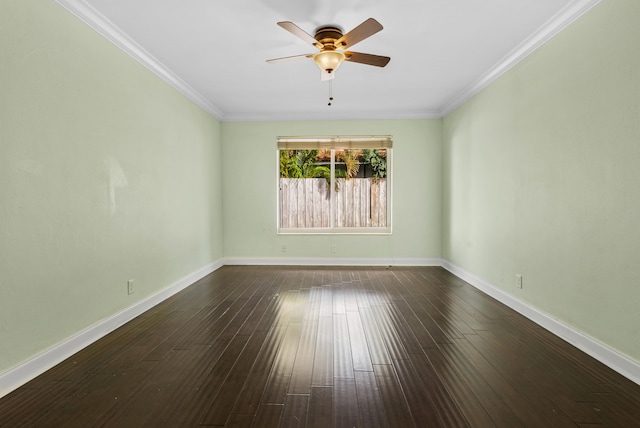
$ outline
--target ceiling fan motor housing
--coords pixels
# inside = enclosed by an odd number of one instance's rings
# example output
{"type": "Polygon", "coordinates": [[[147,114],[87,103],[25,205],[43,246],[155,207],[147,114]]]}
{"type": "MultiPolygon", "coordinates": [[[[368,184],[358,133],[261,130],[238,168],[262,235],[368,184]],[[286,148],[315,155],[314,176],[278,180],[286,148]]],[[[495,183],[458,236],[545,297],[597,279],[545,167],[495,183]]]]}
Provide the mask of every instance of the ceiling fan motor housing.
{"type": "Polygon", "coordinates": [[[322,45],[321,49],[332,50],[337,49],[343,46],[336,46],[335,42],[343,36],[342,31],[336,27],[331,26],[329,27],[321,27],[317,29],[314,38],[322,45]]]}

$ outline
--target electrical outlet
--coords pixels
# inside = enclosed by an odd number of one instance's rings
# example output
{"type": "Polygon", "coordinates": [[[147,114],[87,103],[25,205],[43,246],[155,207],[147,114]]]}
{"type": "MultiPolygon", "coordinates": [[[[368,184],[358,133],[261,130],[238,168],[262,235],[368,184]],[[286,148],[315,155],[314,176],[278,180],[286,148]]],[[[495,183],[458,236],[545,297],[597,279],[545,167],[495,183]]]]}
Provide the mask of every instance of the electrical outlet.
{"type": "Polygon", "coordinates": [[[331,244],[331,253],[336,253],[337,251],[337,249],[336,244],[331,244]]]}
{"type": "Polygon", "coordinates": [[[127,291],[129,295],[133,294],[134,292],[134,281],[135,280],[131,279],[127,281],[127,291]]]}
{"type": "Polygon", "coordinates": [[[517,288],[522,289],[523,287],[523,279],[522,275],[518,274],[516,274],[516,280],[515,284],[517,288]]]}

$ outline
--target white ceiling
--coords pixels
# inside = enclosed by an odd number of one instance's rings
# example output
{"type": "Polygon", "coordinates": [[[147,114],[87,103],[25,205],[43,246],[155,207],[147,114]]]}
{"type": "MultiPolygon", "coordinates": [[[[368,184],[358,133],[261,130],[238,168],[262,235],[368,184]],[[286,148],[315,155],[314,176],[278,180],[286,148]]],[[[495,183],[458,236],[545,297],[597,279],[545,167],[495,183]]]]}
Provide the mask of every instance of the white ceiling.
{"type": "Polygon", "coordinates": [[[56,0],[177,88],[191,99],[220,120],[356,119],[442,117],[452,110],[596,4],[599,0],[256,0],[230,1],[200,0],[56,0]],[[385,27],[382,31],[357,44],[352,50],[391,57],[390,64],[381,68],[346,62],[339,68],[333,81],[334,105],[328,107],[329,85],[320,81],[320,72],[311,59],[271,64],[264,62],[272,58],[315,52],[314,48],[276,25],[278,21],[292,21],[312,35],[318,26],[333,24],[348,32],[370,16],[376,19],[385,27]]]}

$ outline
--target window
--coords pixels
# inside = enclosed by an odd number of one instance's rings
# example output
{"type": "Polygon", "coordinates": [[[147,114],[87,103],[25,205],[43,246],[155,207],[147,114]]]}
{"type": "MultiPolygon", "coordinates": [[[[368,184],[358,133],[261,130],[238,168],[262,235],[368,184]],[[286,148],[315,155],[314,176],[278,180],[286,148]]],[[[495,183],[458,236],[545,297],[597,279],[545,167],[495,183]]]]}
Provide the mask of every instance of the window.
{"type": "Polygon", "coordinates": [[[388,136],[374,137],[279,137],[277,142],[279,166],[278,171],[278,233],[374,233],[387,234],[391,232],[391,165],[392,139],[388,136]]]}

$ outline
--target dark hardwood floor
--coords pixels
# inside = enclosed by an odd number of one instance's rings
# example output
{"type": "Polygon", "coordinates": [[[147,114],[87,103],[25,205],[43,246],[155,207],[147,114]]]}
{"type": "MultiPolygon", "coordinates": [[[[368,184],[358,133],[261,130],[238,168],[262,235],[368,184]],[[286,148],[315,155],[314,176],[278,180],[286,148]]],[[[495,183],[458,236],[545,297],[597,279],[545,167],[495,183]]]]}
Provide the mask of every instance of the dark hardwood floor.
{"type": "Polygon", "coordinates": [[[0,400],[0,427],[65,427],[373,427],[640,427],[640,387],[440,268],[233,267],[227,265],[149,311],[0,400]]]}

